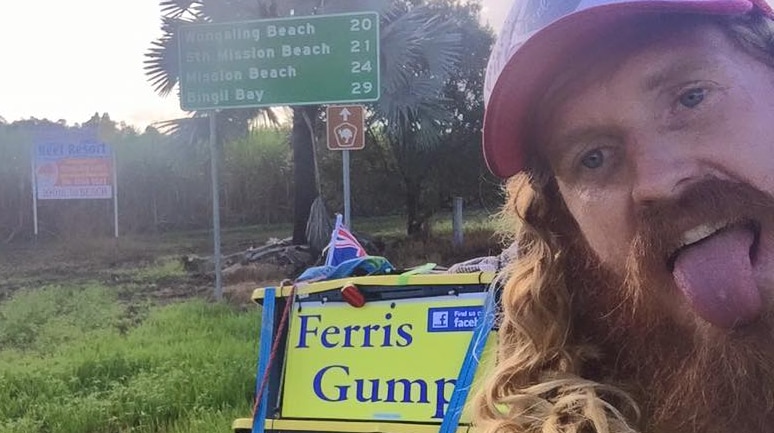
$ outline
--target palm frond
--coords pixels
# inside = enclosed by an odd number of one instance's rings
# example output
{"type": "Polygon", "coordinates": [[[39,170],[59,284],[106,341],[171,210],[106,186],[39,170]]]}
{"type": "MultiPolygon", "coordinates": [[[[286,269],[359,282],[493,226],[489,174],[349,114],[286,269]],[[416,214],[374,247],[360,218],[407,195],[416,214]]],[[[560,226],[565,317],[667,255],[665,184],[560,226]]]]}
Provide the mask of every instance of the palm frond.
{"type": "Polygon", "coordinates": [[[175,87],[179,75],[177,45],[173,38],[162,38],[151,43],[151,47],[146,55],[145,65],[144,69],[149,80],[155,91],[162,96],[167,96],[175,87]]]}
{"type": "Polygon", "coordinates": [[[385,14],[385,24],[381,35],[382,65],[382,76],[386,79],[383,87],[384,93],[390,93],[406,87],[408,82],[421,75],[437,76],[445,80],[454,70],[461,57],[461,35],[450,20],[445,20],[435,15],[432,10],[424,7],[417,7],[405,11],[401,8],[395,9],[385,14]]]}
{"type": "MultiPolygon", "coordinates": [[[[220,139],[224,141],[231,141],[246,136],[255,120],[259,119],[275,125],[279,123],[276,113],[271,108],[249,108],[247,109],[234,109],[222,111],[216,114],[216,126],[220,139]]],[[[160,132],[170,135],[187,143],[192,144],[209,140],[209,111],[195,111],[191,117],[178,118],[160,122],[155,125],[160,132]]]]}
{"type": "Polygon", "coordinates": [[[319,13],[319,5],[325,1],[315,0],[271,0],[272,7],[272,11],[275,15],[273,16],[292,16],[290,15],[301,16],[314,15],[319,13]]]}
{"type": "Polygon", "coordinates": [[[162,14],[164,17],[175,18],[179,18],[188,14],[195,15],[197,6],[200,4],[200,0],[162,0],[160,4],[162,14]]]}
{"type": "Polygon", "coordinates": [[[385,14],[380,38],[381,74],[383,78],[383,93],[391,93],[406,86],[415,74],[415,64],[422,55],[421,39],[424,35],[418,34],[414,31],[421,26],[421,17],[405,13],[399,16],[394,9],[385,14]]]}
{"type": "Polygon", "coordinates": [[[162,22],[163,35],[158,39],[151,42],[151,48],[145,53],[144,69],[148,79],[156,92],[163,96],[167,96],[174,88],[177,83],[179,76],[179,53],[178,49],[179,25],[194,22],[188,19],[172,18],[165,17],[162,22]]]}
{"type": "Polygon", "coordinates": [[[161,133],[172,136],[176,139],[189,144],[204,141],[208,135],[208,121],[207,114],[203,112],[196,112],[191,117],[187,117],[167,120],[155,123],[153,126],[161,133]]]}
{"type": "Polygon", "coordinates": [[[316,14],[329,14],[366,11],[375,11],[381,13],[386,12],[391,6],[392,1],[386,0],[321,0],[315,2],[320,4],[316,14]]]}
{"type": "Polygon", "coordinates": [[[440,17],[431,9],[424,7],[408,7],[402,5],[385,13],[381,44],[382,50],[382,96],[374,108],[384,119],[386,132],[395,137],[402,137],[395,146],[415,146],[426,149],[440,143],[447,124],[452,121],[452,112],[447,107],[451,101],[444,98],[444,91],[449,79],[454,72],[462,56],[461,34],[451,20],[440,17]]]}
{"type": "Polygon", "coordinates": [[[441,16],[429,14],[429,10],[425,10],[421,13],[427,17],[423,24],[423,28],[418,31],[424,34],[433,36],[428,38],[423,38],[422,43],[422,49],[427,69],[430,73],[434,75],[438,74],[445,78],[453,74],[456,69],[458,63],[462,57],[461,49],[462,35],[457,30],[455,25],[451,20],[443,20],[441,16]]]}
{"type": "Polygon", "coordinates": [[[276,109],[272,108],[264,108],[263,110],[262,108],[254,119],[256,123],[265,125],[276,126],[281,123],[276,109]]]}
{"type": "Polygon", "coordinates": [[[266,8],[262,1],[250,0],[201,0],[201,4],[198,10],[198,13],[209,18],[212,22],[218,22],[239,21],[265,18],[266,8]]]}

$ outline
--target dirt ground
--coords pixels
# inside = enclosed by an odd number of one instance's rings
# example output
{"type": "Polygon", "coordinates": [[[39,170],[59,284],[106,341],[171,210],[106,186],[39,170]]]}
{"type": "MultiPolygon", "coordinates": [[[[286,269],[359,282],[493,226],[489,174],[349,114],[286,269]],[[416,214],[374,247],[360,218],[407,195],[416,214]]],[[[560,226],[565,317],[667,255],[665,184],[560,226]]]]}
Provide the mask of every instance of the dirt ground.
{"type": "MultiPolygon", "coordinates": [[[[153,238],[126,238],[122,239],[71,240],[0,247],[0,302],[19,289],[58,285],[98,284],[117,289],[120,299],[129,302],[167,303],[192,298],[214,299],[214,278],[212,274],[198,275],[183,270],[182,258],[189,254],[211,256],[211,249],[206,241],[186,242],[179,239],[169,240],[153,238]]],[[[446,266],[473,258],[500,254],[502,247],[491,231],[483,230],[466,234],[465,246],[454,248],[449,237],[442,235],[422,240],[413,240],[394,236],[378,239],[379,250],[370,253],[385,257],[399,269],[430,263],[446,266]]],[[[252,304],[251,295],[256,288],[277,284],[288,276],[286,268],[263,264],[253,264],[242,268],[225,272],[223,293],[226,300],[237,305],[248,306],[252,304]]],[[[244,251],[251,242],[240,239],[227,239],[222,248],[224,254],[244,251]]]]}
{"type": "MultiPolygon", "coordinates": [[[[161,247],[142,241],[127,239],[117,241],[108,239],[102,240],[59,242],[49,242],[42,244],[17,245],[0,250],[0,302],[17,290],[47,286],[97,284],[117,289],[120,299],[127,301],[140,301],[149,300],[155,303],[165,303],[194,297],[213,298],[214,281],[206,276],[190,275],[184,271],[178,254],[173,253],[174,246],[161,247]]],[[[207,253],[205,248],[183,248],[182,252],[189,253],[194,252],[207,253]]],[[[241,292],[241,288],[233,289],[229,287],[224,293],[241,292]]]]}

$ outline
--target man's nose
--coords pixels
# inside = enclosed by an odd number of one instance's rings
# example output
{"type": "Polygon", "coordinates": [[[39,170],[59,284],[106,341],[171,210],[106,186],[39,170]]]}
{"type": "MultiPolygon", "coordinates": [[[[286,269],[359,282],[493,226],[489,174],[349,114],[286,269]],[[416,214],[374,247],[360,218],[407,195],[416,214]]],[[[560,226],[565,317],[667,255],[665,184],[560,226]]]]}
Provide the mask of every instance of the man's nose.
{"type": "Polygon", "coordinates": [[[632,191],[632,198],[637,205],[646,206],[659,201],[678,197],[685,189],[703,176],[700,162],[697,158],[693,158],[689,150],[679,144],[660,141],[647,144],[641,142],[634,148],[632,153],[634,173],[634,183],[632,191]]]}

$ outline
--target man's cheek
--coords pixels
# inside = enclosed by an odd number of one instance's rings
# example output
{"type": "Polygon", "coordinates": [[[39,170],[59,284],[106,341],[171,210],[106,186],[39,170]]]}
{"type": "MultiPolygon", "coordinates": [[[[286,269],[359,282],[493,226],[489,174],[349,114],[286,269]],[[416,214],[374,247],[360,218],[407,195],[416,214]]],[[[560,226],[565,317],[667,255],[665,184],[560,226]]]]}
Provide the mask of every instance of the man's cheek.
{"type": "Polygon", "coordinates": [[[615,188],[590,189],[574,187],[560,182],[559,187],[567,207],[578,226],[586,242],[601,263],[611,271],[623,275],[634,234],[633,222],[635,217],[629,210],[628,194],[623,185],[615,188]]]}
{"type": "Polygon", "coordinates": [[[578,221],[582,233],[588,245],[595,254],[598,261],[608,269],[620,275],[624,274],[628,257],[630,253],[633,237],[630,230],[623,224],[616,224],[599,216],[595,218],[587,213],[590,218],[583,218],[578,221]]]}

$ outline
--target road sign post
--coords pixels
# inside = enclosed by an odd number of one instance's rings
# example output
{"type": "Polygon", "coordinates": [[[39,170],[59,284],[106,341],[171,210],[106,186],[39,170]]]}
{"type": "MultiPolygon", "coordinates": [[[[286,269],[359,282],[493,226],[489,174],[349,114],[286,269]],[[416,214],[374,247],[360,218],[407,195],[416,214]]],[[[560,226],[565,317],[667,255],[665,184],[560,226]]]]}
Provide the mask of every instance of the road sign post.
{"type": "Polygon", "coordinates": [[[213,233],[214,253],[215,283],[215,299],[218,301],[222,300],[222,280],[221,247],[220,218],[219,181],[219,155],[217,143],[217,130],[216,111],[209,111],[209,141],[211,164],[212,197],[213,201],[213,233]]]}
{"type": "Polygon", "coordinates": [[[341,105],[339,106],[328,106],[326,111],[327,125],[327,147],[331,150],[338,150],[342,151],[344,201],[344,224],[351,229],[350,208],[351,199],[350,190],[350,150],[363,150],[365,143],[364,107],[360,105],[341,105]]]}
{"type": "Polygon", "coordinates": [[[375,12],[311,16],[224,23],[182,25],[179,44],[181,108],[185,110],[197,110],[286,105],[306,105],[374,101],[379,99],[380,91],[379,54],[379,15],[375,12]]]}
{"type": "Polygon", "coordinates": [[[345,150],[342,155],[343,173],[344,210],[344,224],[347,228],[352,229],[351,224],[351,200],[350,177],[350,157],[349,150],[345,150]]]}

